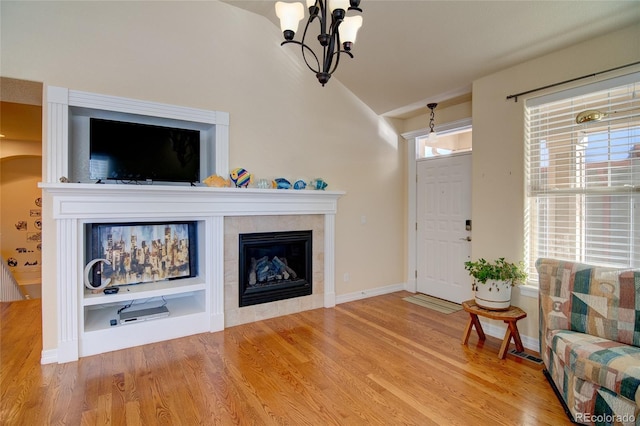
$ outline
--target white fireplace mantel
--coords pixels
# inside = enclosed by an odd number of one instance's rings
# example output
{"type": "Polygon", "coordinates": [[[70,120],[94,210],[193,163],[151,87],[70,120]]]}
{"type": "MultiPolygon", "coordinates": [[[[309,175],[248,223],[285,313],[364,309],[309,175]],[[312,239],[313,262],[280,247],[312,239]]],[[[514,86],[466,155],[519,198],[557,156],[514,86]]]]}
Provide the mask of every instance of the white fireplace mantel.
{"type": "MultiPolygon", "coordinates": [[[[43,354],[43,363],[72,361],[86,355],[208,331],[212,332],[224,329],[224,217],[237,216],[306,215],[324,215],[324,307],[335,307],[335,217],[338,199],[345,193],[341,191],[289,190],[242,188],[219,188],[158,185],[93,184],[77,183],[41,183],[41,187],[50,203],[56,227],[56,279],[58,322],[58,347],[54,353],[43,354]],[[83,285],[83,270],[85,262],[85,249],[84,232],[85,224],[104,222],[179,220],[196,220],[204,226],[200,234],[205,240],[199,243],[204,252],[205,263],[200,281],[186,287],[205,298],[202,311],[160,323],[155,321],[89,332],[84,329],[85,308],[93,302],[87,302],[83,285]]],[[[162,290],[152,290],[151,295],[162,295],[162,290]]],[[[117,295],[113,300],[126,300],[125,295],[117,295]]]]}
{"type": "Polygon", "coordinates": [[[78,218],[106,219],[123,216],[148,218],[175,215],[186,217],[207,215],[222,216],[307,214],[335,214],[337,210],[337,199],[344,194],[342,191],[291,190],[244,188],[223,188],[158,185],[86,184],[66,183],[62,184],[43,184],[39,186],[53,196],[53,214],[55,219],[78,218]]]}

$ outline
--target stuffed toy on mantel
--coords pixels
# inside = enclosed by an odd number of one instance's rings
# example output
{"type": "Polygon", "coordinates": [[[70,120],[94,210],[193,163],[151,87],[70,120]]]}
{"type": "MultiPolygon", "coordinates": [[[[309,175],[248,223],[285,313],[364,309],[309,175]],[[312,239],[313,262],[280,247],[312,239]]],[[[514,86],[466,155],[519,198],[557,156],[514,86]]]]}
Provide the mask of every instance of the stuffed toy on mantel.
{"type": "Polygon", "coordinates": [[[222,177],[214,174],[210,176],[203,180],[203,183],[210,187],[229,187],[230,183],[228,179],[225,179],[222,177]]]}
{"type": "Polygon", "coordinates": [[[253,182],[253,176],[249,172],[242,168],[237,168],[232,170],[230,174],[230,178],[237,188],[243,187],[247,188],[249,184],[253,182]]]}

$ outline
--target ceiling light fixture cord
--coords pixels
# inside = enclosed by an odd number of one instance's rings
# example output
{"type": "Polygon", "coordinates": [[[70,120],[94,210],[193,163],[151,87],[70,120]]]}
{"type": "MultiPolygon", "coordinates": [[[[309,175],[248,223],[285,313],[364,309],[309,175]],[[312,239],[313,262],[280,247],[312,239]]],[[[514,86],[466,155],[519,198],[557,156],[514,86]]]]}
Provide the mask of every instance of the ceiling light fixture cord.
{"type": "Polygon", "coordinates": [[[280,46],[291,43],[300,45],[303,58],[308,68],[315,73],[319,82],[324,86],[338,67],[341,54],[346,54],[353,59],[353,55],[350,51],[355,40],[357,32],[362,24],[362,16],[346,16],[347,11],[363,12],[359,7],[360,0],[307,0],[309,15],[301,41],[293,40],[300,21],[304,16],[302,3],[292,3],[276,2],[276,14],[280,19],[281,27],[285,39],[280,46]],[[319,20],[320,34],[316,37],[322,49],[322,58],[307,44],[306,39],[310,25],[315,20],[319,20]]]}

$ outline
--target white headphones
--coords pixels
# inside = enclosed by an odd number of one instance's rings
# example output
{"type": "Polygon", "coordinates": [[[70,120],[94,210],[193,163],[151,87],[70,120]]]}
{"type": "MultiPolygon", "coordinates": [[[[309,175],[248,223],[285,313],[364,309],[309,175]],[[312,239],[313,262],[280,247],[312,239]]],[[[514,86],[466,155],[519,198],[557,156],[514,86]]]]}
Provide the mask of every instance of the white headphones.
{"type": "Polygon", "coordinates": [[[84,270],[84,285],[89,289],[94,290],[98,289],[102,289],[108,286],[111,281],[111,277],[105,280],[98,286],[94,285],[90,280],[90,276],[92,269],[94,265],[100,262],[103,262],[111,266],[111,262],[107,259],[101,258],[91,260],[85,267],[84,270]]]}

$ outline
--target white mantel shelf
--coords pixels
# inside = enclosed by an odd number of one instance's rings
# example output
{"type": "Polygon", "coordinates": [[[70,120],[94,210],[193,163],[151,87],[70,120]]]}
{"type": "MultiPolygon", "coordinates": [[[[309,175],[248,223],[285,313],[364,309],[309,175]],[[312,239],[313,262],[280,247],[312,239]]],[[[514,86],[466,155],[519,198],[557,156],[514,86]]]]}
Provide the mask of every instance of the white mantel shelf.
{"type": "Polygon", "coordinates": [[[43,352],[42,363],[74,361],[83,356],[204,332],[224,330],[224,218],[233,216],[324,215],[324,306],[328,308],[335,306],[335,220],[338,199],[346,192],[340,191],[260,189],[254,188],[219,188],[161,185],[96,184],[83,183],[40,183],[56,224],[56,286],[58,317],[58,344],[56,350],[43,352]],[[91,310],[101,305],[132,297],[123,295],[116,297],[86,295],[83,283],[83,272],[85,261],[85,225],[103,222],[181,220],[184,219],[198,221],[200,229],[198,238],[202,262],[199,275],[184,287],[167,291],[160,285],[145,292],[150,297],[179,292],[190,296],[172,300],[171,316],[165,319],[115,327],[108,327],[108,318],[91,310]],[[181,303],[188,307],[186,312],[181,303]]]}
{"type": "Polygon", "coordinates": [[[219,216],[274,215],[301,214],[335,214],[337,210],[337,200],[346,193],[342,191],[264,189],[250,188],[230,188],[196,187],[161,185],[128,185],[71,183],[49,184],[43,183],[39,186],[53,196],[53,214],[56,219],[71,218],[78,219],[93,218],[91,219],[110,218],[114,215],[133,217],[165,217],[169,214],[178,214],[184,217],[189,217],[206,215],[219,216]]]}

